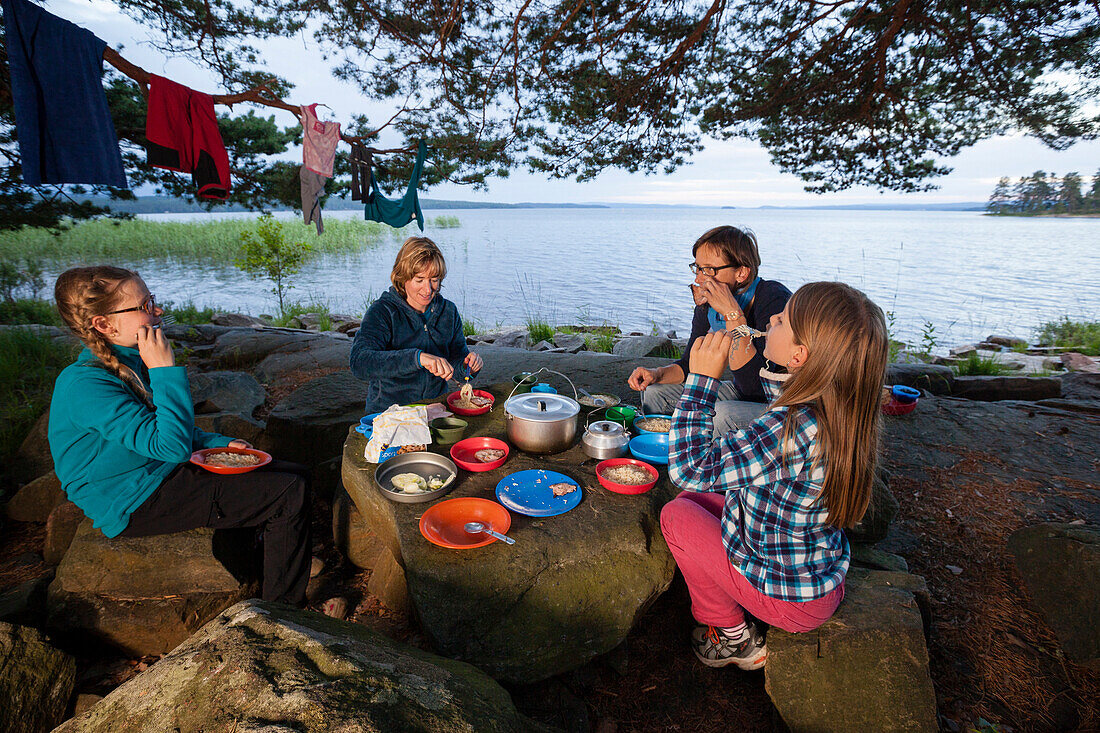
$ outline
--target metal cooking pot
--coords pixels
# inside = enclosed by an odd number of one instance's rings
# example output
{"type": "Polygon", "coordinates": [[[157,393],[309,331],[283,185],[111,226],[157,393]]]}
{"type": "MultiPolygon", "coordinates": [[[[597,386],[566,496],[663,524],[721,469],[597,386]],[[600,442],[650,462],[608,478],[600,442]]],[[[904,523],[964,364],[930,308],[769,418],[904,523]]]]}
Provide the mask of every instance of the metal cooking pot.
{"type": "Polygon", "coordinates": [[[527,453],[546,454],[562,452],[571,447],[575,437],[580,406],[576,400],[562,395],[530,392],[509,397],[504,406],[506,417],[506,430],[508,441],[527,453]]]}
{"type": "Polygon", "coordinates": [[[581,440],[583,452],[590,457],[602,460],[624,456],[628,452],[629,434],[621,424],[606,420],[595,422],[588,426],[581,440]]]}

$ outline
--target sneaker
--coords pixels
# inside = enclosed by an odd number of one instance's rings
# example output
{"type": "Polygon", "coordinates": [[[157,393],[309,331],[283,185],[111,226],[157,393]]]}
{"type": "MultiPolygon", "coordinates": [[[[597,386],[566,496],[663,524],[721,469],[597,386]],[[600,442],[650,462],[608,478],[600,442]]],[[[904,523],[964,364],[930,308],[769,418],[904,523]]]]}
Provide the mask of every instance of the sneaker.
{"type": "Polygon", "coordinates": [[[747,629],[740,640],[735,641],[713,626],[699,626],[694,629],[691,636],[691,646],[697,658],[704,664],[711,667],[721,667],[735,663],[741,670],[754,670],[762,668],[766,663],[767,651],[763,633],[759,631],[757,626],[750,622],[747,629]]]}

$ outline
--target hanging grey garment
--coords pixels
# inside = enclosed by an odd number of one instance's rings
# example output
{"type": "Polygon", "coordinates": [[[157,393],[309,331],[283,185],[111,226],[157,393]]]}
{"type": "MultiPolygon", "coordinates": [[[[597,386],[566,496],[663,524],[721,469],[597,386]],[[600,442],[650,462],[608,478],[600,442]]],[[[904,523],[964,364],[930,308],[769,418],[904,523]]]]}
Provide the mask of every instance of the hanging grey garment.
{"type": "Polygon", "coordinates": [[[325,182],[327,178],[311,170],[303,165],[300,169],[300,184],[303,217],[306,224],[314,221],[318,235],[323,234],[323,228],[320,198],[324,191],[325,182]]]}
{"type": "Polygon", "coordinates": [[[351,183],[351,197],[353,201],[362,201],[369,203],[373,194],[371,187],[372,175],[372,154],[371,149],[366,147],[361,143],[352,143],[349,158],[352,178],[351,183]]]}

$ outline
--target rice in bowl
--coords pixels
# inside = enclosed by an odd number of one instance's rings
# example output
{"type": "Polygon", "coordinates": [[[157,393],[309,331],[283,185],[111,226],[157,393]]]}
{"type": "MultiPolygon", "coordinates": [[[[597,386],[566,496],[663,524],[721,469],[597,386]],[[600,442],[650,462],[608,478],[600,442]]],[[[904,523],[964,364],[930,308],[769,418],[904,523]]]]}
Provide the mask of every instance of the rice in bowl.
{"type": "Polygon", "coordinates": [[[227,451],[219,451],[206,454],[203,460],[206,465],[235,468],[257,466],[261,461],[261,457],[248,453],[238,453],[227,451]]]}
{"type": "Polygon", "coordinates": [[[634,486],[648,483],[653,480],[653,476],[646,470],[636,465],[630,464],[623,464],[606,468],[599,473],[605,479],[611,482],[623,485],[634,486]]]}
{"type": "Polygon", "coordinates": [[[666,433],[670,431],[671,427],[671,419],[662,417],[647,417],[639,420],[634,424],[640,429],[653,433],[666,433]]]}

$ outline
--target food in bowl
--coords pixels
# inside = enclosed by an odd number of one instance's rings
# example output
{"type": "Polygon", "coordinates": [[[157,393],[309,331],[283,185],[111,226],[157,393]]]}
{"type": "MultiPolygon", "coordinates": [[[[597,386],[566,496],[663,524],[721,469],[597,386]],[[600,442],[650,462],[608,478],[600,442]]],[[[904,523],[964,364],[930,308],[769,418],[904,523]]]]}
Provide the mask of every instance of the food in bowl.
{"type": "Polygon", "coordinates": [[[506,450],[487,448],[476,451],[474,455],[477,461],[484,463],[491,463],[498,460],[506,455],[506,450]]]}
{"type": "Polygon", "coordinates": [[[564,482],[552,484],[549,487],[555,497],[560,497],[575,491],[577,487],[575,484],[564,482]]]}
{"type": "Polygon", "coordinates": [[[427,447],[426,444],[410,444],[398,448],[395,455],[400,455],[406,453],[425,451],[427,447]]]}
{"type": "Polygon", "coordinates": [[[203,460],[207,465],[232,468],[256,466],[261,462],[261,458],[257,455],[246,453],[239,453],[228,451],[220,451],[216,452],[207,453],[203,460]]]}
{"type": "Polygon", "coordinates": [[[601,394],[593,394],[591,395],[581,395],[576,399],[580,404],[591,407],[597,406],[597,401],[601,401],[598,406],[603,407],[609,407],[618,404],[619,399],[613,395],[601,394]]]}
{"type": "Polygon", "coordinates": [[[646,417],[636,421],[635,426],[640,429],[652,433],[668,433],[671,429],[671,419],[660,417],[646,417]]]}
{"type": "Polygon", "coordinates": [[[490,405],[493,400],[474,394],[467,396],[460,393],[459,399],[453,401],[453,406],[463,409],[470,410],[478,409],[490,405]]]}
{"type": "Polygon", "coordinates": [[[446,486],[453,477],[445,478],[441,475],[434,475],[426,479],[414,473],[404,473],[393,476],[390,480],[393,492],[408,494],[419,494],[440,489],[446,486]]]}
{"type": "Polygon", "coordinates": [[[648,483],[654,479],[650,473],[638,466],[629,464],[610,466],[599,473],[604,479],[618,484],[634,486],[648,483]]]}

